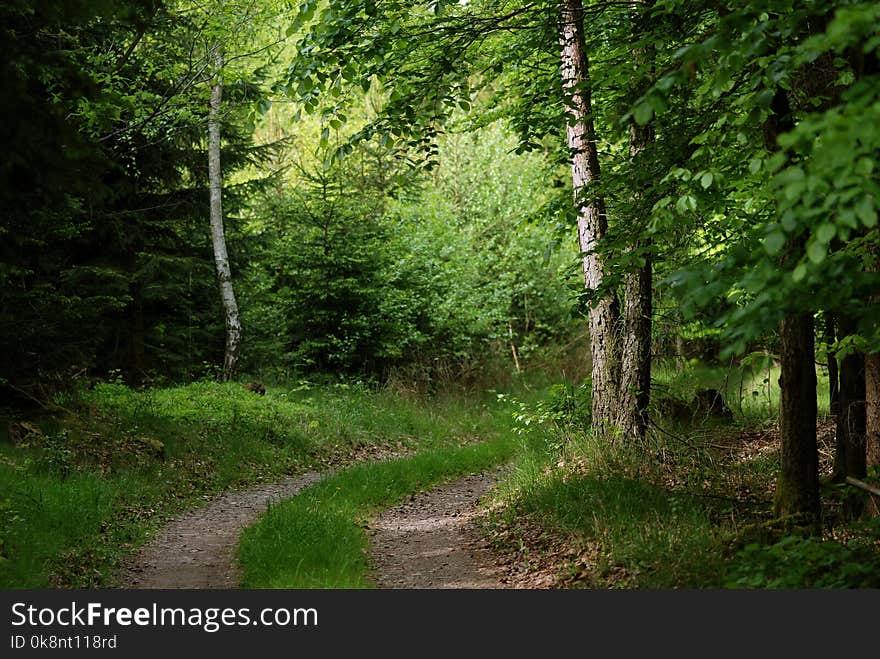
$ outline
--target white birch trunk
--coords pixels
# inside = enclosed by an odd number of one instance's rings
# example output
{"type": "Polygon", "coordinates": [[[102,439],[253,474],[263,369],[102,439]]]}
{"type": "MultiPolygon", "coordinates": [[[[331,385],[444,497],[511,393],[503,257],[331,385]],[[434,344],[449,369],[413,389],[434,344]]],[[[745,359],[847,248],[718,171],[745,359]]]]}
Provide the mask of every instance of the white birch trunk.
{"type": "Polygon", "coordinates": [[[211,233],[214,257],[225,320],[226,338],[222,377],[224,381],[232,378],[236,370],[241,337],[241,326],[237,304],[233,289],[231,272],[225,238],[222,211],[222,175],[220,159],[221,134],[220,127],[220,115],[222,96],[222,82],[219,75],[223,65],[223,53],[218,47],[215,53],[215,62],[218,76],[211,93],[208,126],[208,144],[211,233]]]}

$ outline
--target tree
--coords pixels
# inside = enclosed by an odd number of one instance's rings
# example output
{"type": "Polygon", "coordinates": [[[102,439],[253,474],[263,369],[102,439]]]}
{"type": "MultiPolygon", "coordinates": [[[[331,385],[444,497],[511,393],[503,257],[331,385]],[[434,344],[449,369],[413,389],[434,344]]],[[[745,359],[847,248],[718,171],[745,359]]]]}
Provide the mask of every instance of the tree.
{"type": "Polygon", "coordinates": [[[821,310],[849,316],[857,321],[860,336],[849,341],[875,349],[877,308],[871,292],[877,281],[870,269],[870,246],[876,234],[878,185],[873,165],[880,145],[880,131],[852,128],[872,122],[877,112],[877,7],[863,3],[816,2],[797,7],[771,1],[764,5],[719,12],[707,5],[700,18],[708,24],[702,38],[678,52],[679,66],[664,75],[641,102],[649,103],[651,93],[672,101],[669,90],[679,85],[686,105],[700,105],[707,114],[700,131],[689,134],[692,147],[668,171],[667,180],[679,188],[657,203],[662,214],[673,203],[679,213],[713,202],[727,230],[729,248],[720,259],[718,246],[702,268],[681,271],[676,277],[693,302],[725,301],[717,318],[732,353],[743,353],[749,344],[779,326],[782,345],[782,402],[780,416],[783,462],[777,492],[777,512],[804,518],[815,529],[819,513],[817,461],[815,457],[815,375],[813,367],[813,315],[821,310]],[[713,192],[711,198],[695,190],[696,183],[713,192]]]}
{"type": "MultiPolygon", "coordinates": [[[[866,462],[867,468],[877,469],[880,465],[880,354],[871,354],[866,357],[866,462]]],[[[880,516],[880,505],[872,498],[869,504],[869,511],[874,516],[880,516]]]]}
{"type": "Polygon", "coordinates": [[[226,337],[222,376],[224,380],[229,380],[236,374],[241,338],[241,324],[236,300],[233,289],[231,272],[224,233],[222,207],[222,173],[220,159],[221,141],[220,118],[223,86],[221,76],[223,65],[222,46],[214,45],[214,59],[216,70],[216,79],[212,87],[208,123],[208,149],[210,192],[210,218],[212,242],[221,300],[225,317],[226,337]]]}
{"type": "MultiPolygon", "coordinates": [[[[637,439],[644,437],[649,397],[651,288],[649,259],[639,266],[642,274],[631,282],[626,330],[622,328],[617,277],[608,283],[606,267],[608,220],[599,166],[586,34],[583,27],[585,13],[604,19],[617,30],[625,25],[626,36],[614,42],[618,49],[631,42],[630,13],[600,3],[587,9],[578,0],[514,4],[485,2],[457,5],[447,2],[419,4],[393,2],[377,7],[360,3],[334,3],[318,15],[310,2],[304,6],[294,27],[307,24],[317,15],[299,44],[299,52],[307,54],[293,67],[287,86],[307,109],[315,111],[323,98],[332,97],[328,113],[337,115],[344,82],[357,81],[367,86],[376,78],[391,90],[379,118],[357,134],[363,140],[379,133],[405,142],[408,147],[423,150],[430,164],[435,137],[454,106],[469,109],[474,99],[470,83],[480,84],[481,96],[523,128],[521,150],[533,149],[548,132],[559,136],[559,127],[566,125],[566,159],[571,167],[578,242],[591,332],[593,429],[606,434],[622,425],[637,439]],[[621,381],[620,333],[633,340],[627,364],[626,390],[632,397],[633,416],[619,417],[621,381]],[[520,99],[509,91],[529,88],[520,99]],[[544,76],[551,65],[555,75],[544,76]]],[[[643,149],[636,143],[650,132],[636,127],[633,157],[643,149]]],[[[644,257],[645,244],[630,254],[630,261],[644,257]]],[[[598,33],[590,42],[603,43],[598,33]]]]}
{"type": "MultiPolygon", "coordinates": [[[[634,442],[643,442],[646,437],[649,420],[652,350],[653,284],[653,251],[645,220],[650,211],[645,202],[650,200],[650,185],[641,178],[634,178],[634,184],[631,223],[640,230],[630,240],[629,250],[638,259],[632,272],[626,274],[624,286],[624,304],[621,353],[620,400],[618,408],[617,424],[623,436],[634,442]]],[[[632,117],[629,123],[629,150],[630,168],[634,173],[641,168],[648,148],[654,139],[654,127],[650,123],[642,125],[632,117]]],[[[633,47],[632,53],[636,93],[645,89],[653,63],[654,49],[649,45],[640,44],[633,47]]],[[[644,40],[651,2],[635,1],[632,8],[633,39],[636,44],[644,40]]]]}
{"type": "MultiPolygon", "coordinates": [[[[604,238],[608,228],[604,199],[593,190],[600,180],[600,171],[593,118],[588,58],[584,36],[583,9],[580,0],[563,0],[560,18],[561,74],[567,109],[567,137],[577,209],[578,244],[583,255],[583,275],[588,292],[594,294],[601,286],[606,273],[598,244],[604,238]]],[[[594,430],[603,433],[610,432],[617,418],[619,387],[620,352],[617,337],[617,327],[619,320],[619,306],[614,296],[607,294],[591,301],[589,319],[592,368],[592,423],[594,430]]]]}

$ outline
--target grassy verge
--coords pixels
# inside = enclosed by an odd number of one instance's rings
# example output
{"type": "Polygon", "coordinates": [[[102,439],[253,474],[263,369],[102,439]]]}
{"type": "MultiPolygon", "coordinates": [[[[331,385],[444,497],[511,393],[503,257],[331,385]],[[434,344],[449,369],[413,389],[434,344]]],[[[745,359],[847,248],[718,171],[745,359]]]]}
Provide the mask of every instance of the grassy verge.
{"type": "Polygon", "coordinates": [[[584,430],[589,426],[589,387],[556,386],[540,401],[526,403],[509,397],[518,434],[529,439],[532,450],[523,455],[491,507],[485,531],[497,547],[531,569],[552,569],[557,587],[714,588],[728,584],[727,570],[733,561],[735,540],[743,529],[766,518],[771,505],[772,487],[778,461],[774,446],[763,429],[773,425],[769,412],[778,402],[774,373],[753,368],[727,369],[690,363],[683,371],[674,365],[660,365],[655,372],[655,400],[672,398],[686,406],[702,388],[722,391],[734,417],[729,419],[685,415],[687,420],[662,418],[662,407],[651,416],[656,422],[647,445],[633,449],[597,440],[584,430]]]}
{"type": "Polygon", "coordinates": [[[363,588],[372,586],[368,577],[369,565],[366,555],[368,540],[363,529],[363,521],[376,509],[393,504],[409,494],[426,489],[446,479],[488,468],[510,458],[516,445],[510,435],[502,434],[482,443],[467,446],[436,449],[410,457],[391,461],[357,465],[320,482],[293,499],[271,508],[261,520],[244,532],[239,548],[239,557],[245,573],[244,586],[252,588],[363,588]]]}
{"type": "Polygon", "coordinates": [[[536,450],[522,457],[496,497],[486,521],[486,533],[500,551],[516,555],[517,560],[538,569],[550,559],[557,587],[632,588],[716,587],[720,585],[718,567],[722,559],[721,533],[716,523],[723,511],[710,500],[665,487],[658,473],[649,474],[641,457],[593,441],[586,435],[563,451],[536,450]]]}
{"type": "Polygon", "coordinates": [[[390,392],[346,385],[314,387],[304,383],[269,388],[261,397],[236,384],[203,383],[137,392],[120,385],[101,385],[76,397],[58,401],[67,411],[59,413],[0,418],[0,588],[82,587],[112,587],[114,571],[122,557],[139,547],[164,516],[194,505],[208,495],[311,469],[336,467],[374,446],[421,450],[465,444],[492,431],[497,420],[482,406],[455,396],[436,397],[428,401],[401,398],[390,392]]]}
{"type": "MultiPolygon", "coordinates": [[[[561,587],[690,588],[875,588],[880,581],[879,524],[849,521],[842,512],[842,500],[853,495],[845,486],[828,483],[834,439],[833,421],[819,417],[820,470],[823,474],[824,534],[810,538],[783,536],[773,521],[772,503],[779,464],[779,444],[775,418],[779,405],[778,369],[768,361],[723,369],[689,362],[682,370],[672,363],[655,368],[653,425],[646,445],[634,449],[596,440],[583,430],[589,425],[589,387],[556,386],[541,400],[524,402],[508,396],[517,433],[530,439],[531,451],[523,455],[491,507],[485,531],[495,545],[532,573],[561,587]],[[713,416],[697,408],[692,416],[686,405],[696,405],[695,393],[708,387],[722,392],[732,414],[713,416]],[[685,409],[685,414],[663,417],[664,409],[685,409]]],[[[820,414],[828,408],[827,377],[820,371],[818,389],[820,414]]]]}

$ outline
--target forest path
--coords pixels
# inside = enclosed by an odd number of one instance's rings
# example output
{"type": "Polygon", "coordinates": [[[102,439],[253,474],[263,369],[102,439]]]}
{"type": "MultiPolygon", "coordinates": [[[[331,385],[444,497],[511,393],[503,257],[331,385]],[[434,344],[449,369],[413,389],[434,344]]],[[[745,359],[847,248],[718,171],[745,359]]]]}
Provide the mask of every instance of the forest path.
{"type": "Polygon", "coordinates": [[[485,544],[479,537],[472,524],[480,499],[491,490],[497,479],[498,471],[470,475],[429,491],[411,496],[405,503],[385,510],[369,523],[372,546],[371,553],[375,569],[374,577],[379,588],[458,589],[494,589],[511,587],[502,581],[503,573],[485,544]]]}
{"type": "MultiPolygon", "coordinates": [[[[495,470],[470,475],[426,492],[412,495],[402,504],[382,511],[369,525],[376,581],[380,588],[509,588],[502,580],[504,573],[472,524],[480,499],[492,489],[500,472],[495,470]]],[[[317,471],[307,473],[241,492],[226,493],[213,498],[204,505],[170,519],[143,548],[125,563],[117,578],[118,587],[136,589],[231,589],[240,586],[241,573],[234,554],[242,531],[257,520],[269,505],[292,497],[325,476],[317,471]]]]}
{"type": "Polygon", "coordinates": [[[268,505],[295,496],[298,492],[321,479],[323,475],[316,472],[307,473],[246,491],[225,493],[211,500],[205,505],[171,519],[123,568],[118,579],[122,588],[145,589],[226,589],[239,587],[241,574],[234,556],[241,532],[266,510],[268,505]]]}

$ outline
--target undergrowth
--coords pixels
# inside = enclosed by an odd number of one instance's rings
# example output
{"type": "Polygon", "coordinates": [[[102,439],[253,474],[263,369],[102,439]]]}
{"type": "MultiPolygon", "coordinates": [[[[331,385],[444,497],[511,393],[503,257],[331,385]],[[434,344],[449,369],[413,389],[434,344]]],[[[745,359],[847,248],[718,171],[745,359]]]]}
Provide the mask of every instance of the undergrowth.
{"type": "Polygon", "coordinates": [[[489,507],[485,532],[498,548],[527,570],[552,569],[555,587],[622,588],[799,588],[876,587],[878,571],[878,528],[838,525],[822,538],[766,536],[760,543],[748,539],[771,520],[774,482],[778,467],[778,439],[772,414],[778,405],[777,372],[771,360],[726,369],[690,363],[682,370],[670,364],[656,369],[653,396],[659,403],[646,444],[629,448],[616,441],[599,441],[589,434],[589,387],[556,386],[538,403],[504,395],[516,432],[529,446],[489,507]],[[696,414],[678,418],[663,417],[662,400],[672,398],[680,405],[694,405],[697,392],[710,388],[721,392],[733,418],[718,418],[696,414]]]}

